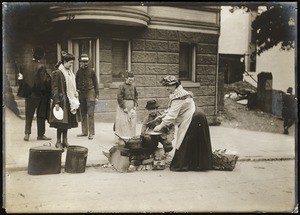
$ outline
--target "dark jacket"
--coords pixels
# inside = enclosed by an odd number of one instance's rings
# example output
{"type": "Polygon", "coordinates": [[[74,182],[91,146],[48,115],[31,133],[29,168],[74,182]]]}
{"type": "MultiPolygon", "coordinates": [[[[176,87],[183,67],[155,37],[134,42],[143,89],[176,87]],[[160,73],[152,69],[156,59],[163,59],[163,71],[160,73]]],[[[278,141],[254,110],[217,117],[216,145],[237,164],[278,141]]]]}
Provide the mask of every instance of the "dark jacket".
{"type": "Polygon", "coordinates": [[[31,62],[22,67],[21,68],[21,72],[23,75],[23,80],[19,80],[18,83],[19,85],[18,96],[28,98],[28,97],[35,98],[40,98],[45,93],[45,82],[46,82],[45,78],[45,74],[47,74],[46,67],[40,62],[36,60],[32,60],[31,62]]]}
{"type": "Polygon", "coordinates": [[[65,78],[63,74],[60,70],[54,70],[52,74],[52,79],[51,83],[52,89],[52,104],[51,108],[50,117],[49,121],[51,122],[68,123],[68,111],[70,111],[70,108],[66,92],[66,82],[65,78]],[[56,104],[60,104],[58,105],[63,109],[64,113],[63,118],[62,120],[57,120],[54,116],[52,112],[52,111],[56,104]]]}
{"type": "Polygon", "coordinates": [[[297,101],[294,95],[287,94],[283,94],[283,100],[282,117],[285,118],[290,119],[294,119],[294,121],[297,117],[297,101]]]}
{"type": "Polygon", "coordinates": [[[40,107],[38,110],[37,117],[39,117],[44,118],[49,120],[49,116],[51,108],[50,106],[51,94],[51,76],[46,70],[45,73],[41,74],[41,79],[43,80],[39,86],[41,103],[40,102],[40,107]]]}
{"type": "Polygon", "coordinates": [[[79,68],[79,69],[76,74],[76,85],[81,95],[85,95],[88,91],[94,89],[97,98],[99,95],[99,87],[97,77],[95,72],[93,69],[89,68],[83,69],[85,68],[79,68]]]}

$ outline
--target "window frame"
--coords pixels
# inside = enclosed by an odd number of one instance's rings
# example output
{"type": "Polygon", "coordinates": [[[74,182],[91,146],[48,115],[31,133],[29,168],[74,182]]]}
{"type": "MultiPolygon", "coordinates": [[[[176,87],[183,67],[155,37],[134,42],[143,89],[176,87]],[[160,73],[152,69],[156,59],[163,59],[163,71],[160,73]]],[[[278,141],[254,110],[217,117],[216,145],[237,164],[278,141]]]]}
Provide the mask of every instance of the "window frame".
{"type": "MultiPolygon", "coordinates": [[[[191,53],[188,53],[191,55],[190,64],[192,65],[188,65],[191,69],[190,73],[189,71],[190,76],[187,78],[182,78],[179,76],[180,79],[185,82],[190,82],[188,81],[196,82],[196,50],[197,44],[193,43],[190,43],[182,42],[178,45],[185,45],[189,47],[191,53]]],[[[179,59],[180,57],[180,49],[179,51],[179,59]]],[[[179,63],[179,69],[180,67],[180,61],[179,63]]]]}
{"type": "MultiPolygon", "coordinates": [[[[125,63],[127,66],[127,70],[125,67],[125,72],[126,70],[131,71],[131,40],[127,39],[117,38],[112,38],[112,44],[114,40],[115,41],[123,41],[127,42],[127,58],[125,63]]],[[[113,78],[113,74],[112,73],[112,84],[114,85],[113,83],[123,83],[124,81],[124,79],[122,78],[113,78]]],[[[113,67],[113,59],[112,61],[112,69],[113,67]]],[[[113,53],[112,54],[113,56],[113,53]]]]}

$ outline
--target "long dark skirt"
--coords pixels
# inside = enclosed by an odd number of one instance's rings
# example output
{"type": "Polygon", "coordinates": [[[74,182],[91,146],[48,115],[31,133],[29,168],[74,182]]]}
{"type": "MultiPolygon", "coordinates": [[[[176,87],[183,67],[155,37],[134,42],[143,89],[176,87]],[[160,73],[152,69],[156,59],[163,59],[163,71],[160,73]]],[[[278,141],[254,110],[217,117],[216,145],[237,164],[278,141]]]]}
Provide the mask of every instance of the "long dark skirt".
{"type": "Polygon", "coordinates": [[[172,160],[170,167],[170,171],[203,171],[212,169],[212,152],[210,136],[209,128],[207,120],[205,115],[200,109],[196,109],[189,127],[181,145],[179,149],[175,151],[175,154],[172,160]]]}
{"type": "Polygon", "coordinates": [[[78,127],[78,113],[79,109],[78,109],[76,114],[72,114],[70,111],[70,105],[68,101],[66,107],[67,110],[69,110],[64,112],[67,112],[68,116],[68,123],[55,122],[51,122],[50,124],[50,128],[51,127],[62,129],[69,129],[78,127]]]}

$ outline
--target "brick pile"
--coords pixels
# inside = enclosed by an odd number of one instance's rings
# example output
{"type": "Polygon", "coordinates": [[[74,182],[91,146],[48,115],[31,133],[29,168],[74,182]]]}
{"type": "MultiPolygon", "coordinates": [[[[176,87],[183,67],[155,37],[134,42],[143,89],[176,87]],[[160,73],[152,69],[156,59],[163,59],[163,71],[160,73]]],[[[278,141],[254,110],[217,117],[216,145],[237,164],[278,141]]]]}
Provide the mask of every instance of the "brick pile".
{"type": "Polygon", "coordinates": [[[129,149],[122,147],[117,147],[115,151],[112,153],[111,157],[110,162],[114,167],[117,171],[122,172],[146,171],[153,170],[164,170],[166,167],[166,163],[165,161],[166,157],[163,148],[158,148],[154,150],[144,149],[145,148],[138,149],[132,150],[134,149],[129,149]]]}

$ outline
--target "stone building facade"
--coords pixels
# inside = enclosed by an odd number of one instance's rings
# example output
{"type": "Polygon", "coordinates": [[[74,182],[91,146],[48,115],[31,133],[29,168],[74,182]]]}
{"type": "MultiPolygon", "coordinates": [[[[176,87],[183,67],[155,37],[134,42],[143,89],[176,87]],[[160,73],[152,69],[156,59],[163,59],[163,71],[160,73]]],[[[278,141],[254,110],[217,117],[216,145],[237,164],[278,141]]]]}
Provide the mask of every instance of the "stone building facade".
{"type": "Polygon", "coordinates": [[[74,71],[78,70],[78,56],[84,52],[91,56],[91,65],[95,70],[98,77],[100,89],[100,101],[96,106],[95,115],[97,120],[110,122],[114,120],[117,101],[117,88],[124,80],[124,72],[129,69],[135,73],[135,82],[139,95],[138,120],[142,119],[146,113],[145,108],[146,102],[151,99],[157,99],[161,109],[166,109],[168,102],[168,93],[159,81],[166,75],[175,75],[181,79],[183,87],[193,93],[196,106],[201,107],[207,115],[209,122],[213,124],[216,120],[217,102],[218,43],[220,28],[220,8],[216,6],[122,6],[118,5],[112,6],[95,5],[91,3],[84,6],[70,5],[64,5],[48,6],[49,27],[41,35],[41,40],[46,50],[46,62],[49,69],[53,69],[55,64],[60,58],[60,51],[64,50],[75,55],[74,71]]]}

